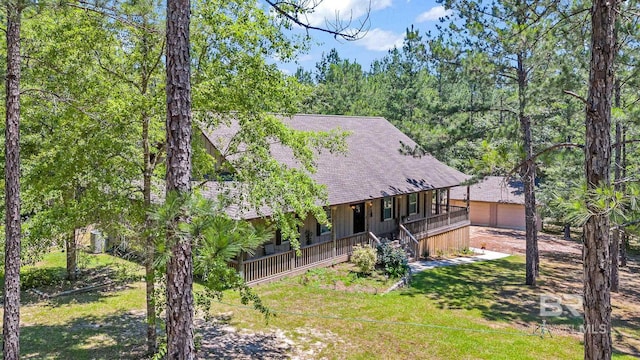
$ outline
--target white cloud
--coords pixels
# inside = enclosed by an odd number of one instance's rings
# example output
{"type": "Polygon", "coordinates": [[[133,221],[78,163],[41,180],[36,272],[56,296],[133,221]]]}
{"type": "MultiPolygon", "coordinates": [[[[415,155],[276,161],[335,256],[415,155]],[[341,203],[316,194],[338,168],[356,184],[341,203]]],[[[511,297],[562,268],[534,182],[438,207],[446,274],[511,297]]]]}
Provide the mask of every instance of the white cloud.
{"type": "Polygon", "coordinates": [[[424,22],[438,20],[438,19],[452,14],[452,10],[446,9],[442,6],[436,6],[421,14],[416,18],[416,22],[424,22]]]}
{"type": "Polygon", "coordinates": [[[386,51],[393,48],[394,46],[401,47],[404,38],[404,34],[398,34],[391,31],[384,30],[377,28],[375,28],[368,31],[365,37],[361,39],[356,41],[355,44],[364,47],[368,50],[375,51],[386,51]]]}
{"type": "Polygon", "coordinates": [[[370,0],[372,2],[360,0],[323,0],[314,11],[314,12],[305,16],[310,25],[315,26],[325,25],[327,22],[332,23],[336,23],[336,15],[342,22],[354,21],[364,15],[369,11],[375,11],[384,9],[392,5],[392,0],[370,0]],[[369,3],[371,8],[369,10],[369,3]]]}
{"type": "Polygon", "coordinates": [[[300,62],[307,62],[312,60],[315,58],[311,55],[309,54],[305,54],[300,56],[299,56],[297,60],[300,62]]]}

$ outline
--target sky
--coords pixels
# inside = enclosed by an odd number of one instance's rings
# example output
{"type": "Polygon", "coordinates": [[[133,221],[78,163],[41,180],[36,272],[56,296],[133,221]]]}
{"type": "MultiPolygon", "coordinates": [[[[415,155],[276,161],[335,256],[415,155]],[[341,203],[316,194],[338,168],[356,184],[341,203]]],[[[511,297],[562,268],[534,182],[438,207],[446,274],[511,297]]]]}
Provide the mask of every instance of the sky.
{"type": "MultiPolygon", "coordinates": [[[[336,48],[340,57],[356,61],[362,65],[364,70],[368,70],[372,61],[384,57],[393,46],[401,47],[406,29],[412,25],[423,34],[434,30],[440,18],[451,12],[433,0],[370,0],[323,0],[313,14],[307,15],[308,22],[313,26],[326,27],[326,21],[335,20],[337,13],[340,18],[347,20],[351,18],[351,27],[356,27],[366,19],[366,14],[370,3],[371,8],[367,25],[368,31],[362,39],[354,41],[335,39],[331,35],[310,29],[309,34],[312,39],[310,52],[300,56],[296,64],[278,64],[282,71],[293,74],[299,65],[308,70],[314,69],[315,65],[321,58],[323,53],[328,53],[332,48],[336,48]]],[[[303,29],[298,29],[293,32],[304,33],[303,29]]]]}

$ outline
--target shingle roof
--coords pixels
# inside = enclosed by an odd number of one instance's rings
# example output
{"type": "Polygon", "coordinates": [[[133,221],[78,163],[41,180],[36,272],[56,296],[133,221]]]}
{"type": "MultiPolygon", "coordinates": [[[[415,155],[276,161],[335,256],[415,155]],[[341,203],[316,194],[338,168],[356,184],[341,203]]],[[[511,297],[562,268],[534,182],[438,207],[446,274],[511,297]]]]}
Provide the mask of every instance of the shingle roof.
{"type": "MultiPolygon", "coordinates": [[[[346,141],[348,149],[346,154],[332,154],[326,151],[316,157],[317,172],[311,176],[318,182],[327,186],[329,204],[335,205],[425,190],[455,186],[466,180],[468,176],[442,163],[429,154],[418,157],[400,153],[401,143],[413,148],[417,144],[382,117],[364,117],[313,115],[297,115],[282,118],[283,122],[294,129],[306,131],[328,131],[336,129],[351,132],[346,141]]],[[[228,141],[236,130],[233,125],[219,128],[213,131],[204,131],[205,136],[223,155],[228,141]]],[[[272,154],[276,160],[295,167],[291,151],[277,143],[271,146],[272,154]]]]}
{"type": "MultiPolygon", "coordinates": [[[[493,202],[519,204],[524,204],[524,189],[522,181],[513,179],[506,180],[506,178],[501,176],[488,176],[481,181],[470,186],[470,201],[493,202]]],[[[467,191],[465,186],[459,186],[451,189],[450,195],[452,199],[461,200],[466,200],[467,191]]]]}

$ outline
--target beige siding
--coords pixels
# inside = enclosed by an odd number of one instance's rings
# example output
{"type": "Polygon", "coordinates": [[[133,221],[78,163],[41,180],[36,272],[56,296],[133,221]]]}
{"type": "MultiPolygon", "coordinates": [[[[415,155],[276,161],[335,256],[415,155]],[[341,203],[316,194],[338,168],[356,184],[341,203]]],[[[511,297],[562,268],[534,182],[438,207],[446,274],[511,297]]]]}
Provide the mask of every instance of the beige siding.
{"type": "Polygon", "coordinates": [[[331,240],[331,233],[325,234],[326,235],[317,236],[317,220],[312,216],[310,215],[305,219],[303,227],[301,230],[301,239],[300,241],[302,246],[308,245],[307,240],[307,236],[309,236],[311,243],[315,243],[327,241],[331,240]]]}
{"type": "Polygon", "coordinates": [[[393,218],[382,222],[382,199],[375,199],[369,202],[373,205],[371,205],[371,210],[368,215],[367,219],[369,222],[369,230],[375,234],[384,236],[389,233],[393,232],[396,228],[396,220],[393,218]]]}
{"type": "MultiPolygon", "coordinates": [[[[223,156],[221,154],[205,136],[201,133],[200,135],[202,140],[204,144],[205,149],[209,155],[213,157],[215,159],[216,165],[216,169],[221,169],[221,167],[225,164],[225,160],[223,156]]],[[[230,169],[225,169],[228,170],[230,169]]]]}
{"type": "Polygon", "coordinates": [[[353,210],[347,205],[339,205],[335,207],[333,214],[335,218],[333,222],[334,229],[331,230],[336,232],[336,239],[346,237],[353,234],[353,210]]]}
{"type": "Polygon", "coordinates": [[[433,197],[433,192],[431,191],[427,191],[425,192],[424,193],[424,200],[425,202],[424,207],[425,215],[428,216],[432,215],[432,204],[434,200],[433,197]]]}
{"type": "Polygon", "coordinates": [[[304,224],[301,230],[301,245],[307,245],[307,233],[311,239],[311,243],[317,243],[332,240],[332,233],[336,232],[336,239],[348,236],[352,234],[353,224],[353,212],[349,205],[340,205],[332,207],[332,225],[331,232],[327,234],[318,236],[317,233],[317,221],[314,217],[310,215],[305,219],[304,224]]]}

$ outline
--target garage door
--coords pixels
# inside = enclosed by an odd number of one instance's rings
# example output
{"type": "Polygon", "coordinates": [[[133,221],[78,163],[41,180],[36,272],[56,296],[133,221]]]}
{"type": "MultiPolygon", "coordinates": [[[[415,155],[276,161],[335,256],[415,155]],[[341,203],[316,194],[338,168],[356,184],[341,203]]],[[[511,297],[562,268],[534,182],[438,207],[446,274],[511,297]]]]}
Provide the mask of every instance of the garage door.
{"type": "Polygon", "coordinates": [[[491,209],[490,203],[478,202],[471,202],[470,207],[470,220],[472,225],[489,226],[490,222],[491,209]]]}
{"type": "Polygon", "coordinates": [[[524,205],[512,204],[498,204],[497,219],[497,227],[516,229],[525,229],[525,212],[524,205]]]}

